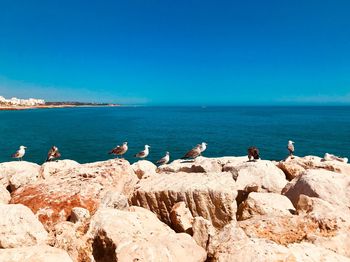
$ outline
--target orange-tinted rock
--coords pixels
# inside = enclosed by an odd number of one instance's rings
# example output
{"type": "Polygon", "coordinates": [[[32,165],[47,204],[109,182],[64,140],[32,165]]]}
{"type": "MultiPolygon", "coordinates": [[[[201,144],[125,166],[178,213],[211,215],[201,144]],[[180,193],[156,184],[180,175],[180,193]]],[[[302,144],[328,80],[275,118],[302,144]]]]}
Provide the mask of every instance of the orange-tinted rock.
{"type": "Polygon", "coordinates": [[[83,207],[93,214],[99,205],[101,199],[108,190],[118,191],[126,195],[130,195],[138,179],[137,178],[128,162],[124,160],[111,160],[109,161],[99,162],[88,164],[80,165],[74,168],[59,170],[45,179],[23,187],[12,193],[11,203],[20,203],[27,206],[37,215],[39,219],[48,229],[58,222],[64,221],[68,220],[73,207],[83,207]]]}

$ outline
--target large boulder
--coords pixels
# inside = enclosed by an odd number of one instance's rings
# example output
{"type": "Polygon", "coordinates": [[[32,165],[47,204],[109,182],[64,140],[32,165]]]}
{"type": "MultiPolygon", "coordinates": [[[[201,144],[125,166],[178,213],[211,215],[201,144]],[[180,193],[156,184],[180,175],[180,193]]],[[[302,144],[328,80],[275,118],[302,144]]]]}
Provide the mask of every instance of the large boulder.
{"type": "Polygon", "coordinates": [[[38,180],[39,174],[40,166],[36,164],[24,161],[14,161],[10,162],[0,163],[0,182],[3,186],[8,188],[12,191],[18,188],[27,184],[32,183],[38,180]]]}
{"type": "Polygon", "coordinates": [[[86,230],[87,232],[88,226],[86,225],[74,224],[68,221],[64,221],[59,223],[55,225],[53,231],[52,230],[54,240],[52,244],[54,247],[62,249],[66,251],[75,262],[88,262],[93,261],[91,243],[89,243],[89,239],[86,235],[86,230]]]}
{"type": "Polygon", "coordinates": [[[336,224],[337,229],[338,229],[334,236],[327,237],[315,235],[308,235],[308,241],[313,243],[318,246],[324,247],[344,256],[350,257],[350,251],[348,247],[350,246],[350,210],[339,206],[333,205],[323,200],[318,198],[310,197],[304,195],[300,195],[298,204],[297,205],[297,211],[299,215],[305,215],[316,221],[325,228],[336,224]]]}
{"type": "Polygon", "coordinates": [[[350,175],[350,165],[345,162],[335,160],[334,158],[322,158],[314,156],[310,156],[300,157],[295,156],[294,158],[289,158],[285,161],[281,161],[276,165],[284,171],[288,179],[291,180],[299,176],[307,170],[312,169],[321,169],[343,174],[350,175]]]}
{"type": "Polygon", "coordinates": [[[197,157],[196,159],[192,160],[176,160],[167,165],[163,165],[158,168],[158,172],[161,173],[176,173],[180,172],[193,173],[203,173],[218,172],[218,173],[222,171],[222,165],[220,161],[220,159],[213,158],[197,157]]]}
{"type": "Polygon", "coordinates": [[[3,262],[43,262],[74,262],[65,251],[60,249],[44,245],[36,245],[38,246],[24,247],[20,248],[0,249],[0,261],[3,262]]]}
{"type": "Polygon", "coordinates": [[[262,193],[252,192],[244,202],[240,204],[238,208],[237,215],[237,220],[243,220],[248,219],[256,215],[268,215],[272,216],[277,215],[289,215],[295,211],[294,207],[290,200],[285,196],[275,193],[262,193]]]}
{"type": "Polygon", "coordinates": [[[170,212],[175,204],[182,201],[186,203],[193,216],[201,216],[212,222],[215,227],[222,227],[235,219],[236,209],[236,200],[237,192],[235,183],[230,173],[192,173],[178,172],[180,173],[162,174],[139,182],[131,198],[132,205],[140,206],[148,209],[155,213],[166,224],[171,225],[170,212]]]}
{"type": "Polygon", "coordinates": [[[121,193],[117,191],[107,191],[103,197],[102,199],[99,207],[102,208],[113,208],[123,210],[127,210],[129,207],[128,198],[124,195],[121,193]]]}
{"type": "Polygon", "coordinates": [[[71,214],[72,207],[83,207],[93,214],[97,208],[101,199],[107,191],[117,191],[128,196],[133,190],[135,185],[138,180],[129,163],[124,160],[110,160],[106,161],[80,165],[74,168],[64,169],[52,174],[45,179],[21,188],[12,193],[11,203],[20,203],[29,207],[38,217],[41,222],[48,228],[52,227],[56,223],[67,220],[71,214]]]}
{"type": "Polygon", "coordinates": [[[67,170],[76,168],[80,166],[81,165],[77,162],[72,160],[59,160],[57,161],[47,162],[42,165],[39,172],[40,177],[44,179],[48,179],[50,177],[55,175],[56,174],[60,175],[63,170],[67,170]]]}
{"type": "Polygon", "coordinates": [[[95,262],[110,261],[108,262],[119,261],[197,261],[205,261],[207,256],[205,251],[195,243],[195,241],[186,233],[177,234],[166,225],[158,220],[154,214],[147,210],[137,207],[131,207],[129,212],[113,209],[101,209],[96,212],[91,221],[88,233],[92,239],[92,250],[95,262]]]}
{"type": "Polygon", "coordinates": [[[140,179],[144,178],[144,179],[156,174],[157,166],[151,162],[146,160],[141,160],[132,164],[131,166],[135,173],[138,177],[140,179]]]}
{"type": "Polygon", "coordinates": [[[278,244],[286,245],[299,242],[309,238],[310,237],[332,237],[336,235],[338,231],[338,226],[336,221],[330,219],[325,225],[324,221],[315,220],[307,216],[295,216],[291,215],[277,216],[272,216],[267,215],[263,216],[255,216],[250,219],[238,222],[239,227],[241,227],[250,238],[262,238],[273,241],[278,244]]]}
{"type": "Polygon", "coordinates": [[[45,230],[43,226],[37,219],[31,210],[27,207],[19,204],[20,205],[0,205],[0,248],[14,248],[21,247],[30,246],[38,244],[46,244],[48,238],[48,234],[45,230]]]}
{"type": "Polygon", "coordinates": [[[338,254],[332,251],[322,247],[319,247],[310,243],[306,243],[302,242],[303,243],[295,243],[288,246],[289,253],[293,256],[294,260],[292,261],[309,262],[320,261],[349,262],[350,260],[350,259],[344,256],[338,254]]]}
{"type": "Polygon", "coordinates": [[[249,237],[238,227],[233,223],[226,226],[216,235],[210,240],[210,249],[209,251],[210,261],[219,262],[224,262],[228,261],[233,262],[238,262],[242,261],[253,262],[258,261],[265,262],[278,261],[295,262],[334,261],[349,261],[349,259],[323,247],[319,247],[309,243],[295,243],[285,246],[265,238],[249,237]]]}
{"type": "Polygon", "coordinates": [[[294,179],[285,187],[283,191],[284,195],[288,197],[292,202],[294,206],[297,206],[298,201],[301,194],[306,195],[310,197],[316,197],[324,200],[334,205],[343,206],[346,208],[350,208],[350,176],[334,172],[319,169],[319,170],[312,169],[310,170],[306,170],[304,174],[294,179]]]}
{"type": "Polygon", "coordinates": [[[285,174],[270,161],[260,160],[255,162],[244,162],[242,163],[238,162],[228,163],[223,167],[223,171],[226,171],[231,173],[236,182],[238,190],[244,191],[247,186],[258,186],[260,192],[265,192],[280,193],[288,181],[286,179],[285,174]]]}

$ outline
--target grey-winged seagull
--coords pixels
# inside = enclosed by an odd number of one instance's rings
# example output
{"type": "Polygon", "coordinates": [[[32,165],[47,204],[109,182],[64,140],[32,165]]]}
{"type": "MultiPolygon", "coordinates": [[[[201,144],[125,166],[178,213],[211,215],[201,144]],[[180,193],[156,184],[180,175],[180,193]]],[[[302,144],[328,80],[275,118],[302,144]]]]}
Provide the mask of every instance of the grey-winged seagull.
{"type": "Polygon", "coordinates": [[[17,150],[15,154],[12,155],[12,158],[15,158],[21,161],[22,161],[23,158],[26,152],[26,151],[24,150],[28,148],[26,147],[22,145],[23,146],[20,146],[19,150],[17,150]]]}

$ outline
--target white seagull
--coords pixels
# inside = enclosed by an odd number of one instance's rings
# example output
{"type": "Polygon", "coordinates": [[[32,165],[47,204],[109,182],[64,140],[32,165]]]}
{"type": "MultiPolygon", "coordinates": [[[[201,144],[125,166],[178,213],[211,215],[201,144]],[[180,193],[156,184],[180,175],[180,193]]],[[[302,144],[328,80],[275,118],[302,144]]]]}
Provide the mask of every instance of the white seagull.
{"type": "Polygon", "coordinates": [[[24,146],[20,146],[19,150],[17,151],[16,152],[16,153],[12,155],[12,158],[15,158],[21,161],[22,161],[22,159],[24,156],[26,152],[26,151],[24,150],[28,148],[24,146]]]}
{"type": "Polygon", "coordinates": [[[162,165],[169,163],[170,159],[170,153],[168,152],[166,152],[166,155],[158,161],[155,163],[162,165]]]}
{"type": "Polygon", "coordinates": [[[287,148],[289,152],[290,157],[291,156],[293,156],[295,150],[294,143],[296,142],[294,142],[290,140],[289,139],[287,148]]]}
{"type": "Polygon", "coordinates": [[[135,157],[140,158],[146,158],[149,154],[149,150],[150,146],[149,145],[145,145],[145,149],[144,150],[139,152],[140,153],[135,154],[135,157]]]}

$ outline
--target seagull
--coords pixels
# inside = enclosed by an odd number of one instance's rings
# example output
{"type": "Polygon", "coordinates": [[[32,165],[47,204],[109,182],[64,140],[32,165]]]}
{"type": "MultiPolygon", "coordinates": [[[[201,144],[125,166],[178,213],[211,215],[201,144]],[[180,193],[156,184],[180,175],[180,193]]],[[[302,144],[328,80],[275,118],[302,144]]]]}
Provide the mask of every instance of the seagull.
{"type": "Polygon", "coordinates": [[[287,148],[289,152],[290,157],[291,156],[292,157],[294,153],[295,149],[294,144],[296,142],[294,142],[290,140],[289,139],[287,148]]]}
{"type": "Polygon", "coordinates": [[[207,143],[203,142],[200,144],[201,155],[207,148],[207,143]]]}
{"type": "Polygon", "coordinates": [[[201,155],[201,146],[199,143],[197,146],[192,149],[188,152],[186,154],[182,159],[186,159],[190,158],[194,159],[199,156],[201,155]]]}
{"type": "Polygon", "coordinates": [[[16,153],[12,155],[12,158],[15,158],[21,161],[22,161],[22,159],[24,156],[26,152],[25,153],[25,149],[26,149],[28,148],[24,146],[20,146],[19,150],[17,151],[16,152],[16,153]]]}
{"type": "Polygon", "coordinates": [[[253,147],[249,147],[248,150],[248,157],[250,162],[253,158],[253,160],[258,160],[260,157],[259,153],[259,149],[257,147],[251,146],[253,147]]]}
{"type": "Polygon", "coordinates": [[[57,147],[56,146],[52,146],[54,147],[50,147],[52,148],[49,150],[46,162],[50,162],[51,161],[57,159],[61,157],[61,155],[57,147]]]}
{"type": "Polygon", "coordinates": [[[145,145],[145,149],[144,150],[139,152],[140,153],[135,154],[134,158],[135,157],[140,158],[146,158],[149,154],[149,150],[150,146],[149,145],[145,145]]]}
{"type": "Polygon", "coordinates": [[[128,151],[128,146],[127,144],[129,143],[125,142],[120,146],[121,145],[119,145],[110,151],[109,154],[112,154],[118,156],[118,155],[122,156],[124,154],[128,151]]]}
{"type": "Polygon", "coordinates": [[[168,152],[166,152],[166,155],[158,161],[155,163],[162,165],[167,164],[170,160],[170,153],[168,152]]]}

